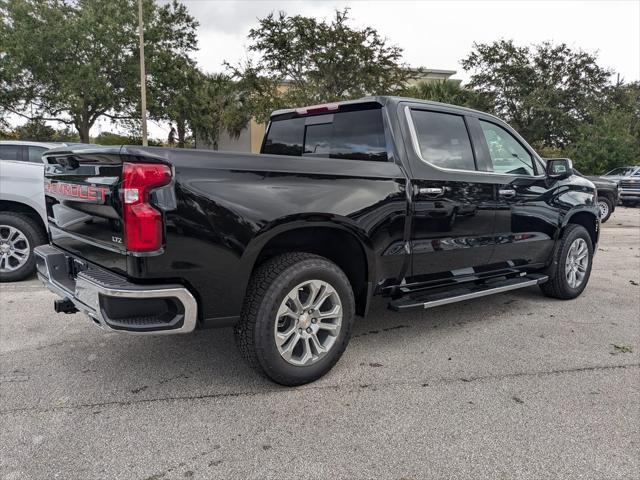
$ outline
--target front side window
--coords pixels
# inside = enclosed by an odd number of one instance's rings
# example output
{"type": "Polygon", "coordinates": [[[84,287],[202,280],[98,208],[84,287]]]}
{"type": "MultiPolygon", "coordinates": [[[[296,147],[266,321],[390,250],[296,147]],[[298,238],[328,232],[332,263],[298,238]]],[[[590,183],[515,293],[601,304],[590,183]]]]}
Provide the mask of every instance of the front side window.
{"type": "Polygon", "coordinates": [[[443,168],[462,170],[475,170],[476,168],[469,135],[463,117],[459,115],[421,110],[412,110],[411,114],[415,128],[418,143],[421,155],[424,160],[436,166],[443,168]]]}
{"type": "Polygon", "coordinates": [[[18,145],[0,145],[0,159],[9,160],[17,160],[22,161],[22,146],[18,145]]]}
{"type": "Polygon", "coordinates": [[[27,146],[28,152],[28,158],[29,162],[38,163],[42,163],[42,154],[48,149],[41,147],[27,146]]]}
{"type": "Polygon", "coordinates": [[[501,127],[492,123],[480,120],[480,124],[486,141],[488,146],[494,173],[499,173],[515,175],[527,175],[532,176],[536,174],[533,165],[533,158],[528,152],[511,134],[501,127]]]}
{"type": "Polygon", "coordinates": [[[387,161],[387,153],[382,112],[380,108],[340,112],[325,115],[303,117],[272,121],[262,153],[299,156],[300,155],[352,160],[387,161]]]}

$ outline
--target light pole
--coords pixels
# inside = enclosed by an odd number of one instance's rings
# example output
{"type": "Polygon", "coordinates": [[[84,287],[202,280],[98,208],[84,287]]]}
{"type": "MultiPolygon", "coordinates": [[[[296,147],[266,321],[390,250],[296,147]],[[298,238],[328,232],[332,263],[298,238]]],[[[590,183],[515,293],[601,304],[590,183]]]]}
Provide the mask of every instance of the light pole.
{"type": "Polygon", "coordinates": [[[143,9],[143,0],[138,0],[139,30],[139,42],[140,64],[141,97],[141,112],[142,142],[143,146],[148,146],[147,131],[147,121],[146,98],[146,77],[145,66],[144,43],[144,32],[143,9]]]}

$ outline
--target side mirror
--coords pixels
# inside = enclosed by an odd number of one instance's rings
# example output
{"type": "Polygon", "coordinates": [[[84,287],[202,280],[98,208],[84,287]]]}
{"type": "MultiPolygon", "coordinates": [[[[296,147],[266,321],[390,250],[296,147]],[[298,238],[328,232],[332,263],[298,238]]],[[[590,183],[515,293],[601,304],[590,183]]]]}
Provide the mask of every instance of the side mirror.
{"type": "Polygon", "coordinates": [[[547,176],[553,178],[558,179],[567,178],[573,174],[573,170],[572,161],[567,158],[554,158],[552,159],[546,159],[546,172],[547,176]]]}

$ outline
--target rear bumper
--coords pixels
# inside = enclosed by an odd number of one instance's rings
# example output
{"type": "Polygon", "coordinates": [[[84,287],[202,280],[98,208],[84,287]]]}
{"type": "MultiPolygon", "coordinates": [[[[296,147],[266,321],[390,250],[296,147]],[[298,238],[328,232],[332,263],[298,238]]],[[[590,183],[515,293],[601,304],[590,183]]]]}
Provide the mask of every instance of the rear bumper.
{"type": "Polygon", "coordinates": [[[106,330],[138,334],[169,334],[188,333],[194,330],[197,322],[197,303],[194,297],[183,285],[140,285],[129,282],[126,278],[104,269],[90,265],[62,250],[50,245],[43,245],[34,249],[38,276],[48,289],[59,296],[73,303],[76,309],[86,314],[98,326],[106,330]]]}

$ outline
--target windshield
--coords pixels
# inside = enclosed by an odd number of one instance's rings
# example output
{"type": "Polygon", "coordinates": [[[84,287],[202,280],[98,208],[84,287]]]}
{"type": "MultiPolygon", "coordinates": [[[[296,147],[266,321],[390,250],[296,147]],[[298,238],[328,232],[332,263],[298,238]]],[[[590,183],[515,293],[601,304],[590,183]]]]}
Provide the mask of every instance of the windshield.
{"type": "Polygon", "coordinates": [[[624,176],[629,175],[633,172],[634,168],[628,167],[620,167],[622,168],[617,168],[605,174],[604,176],[624,176]]]}

